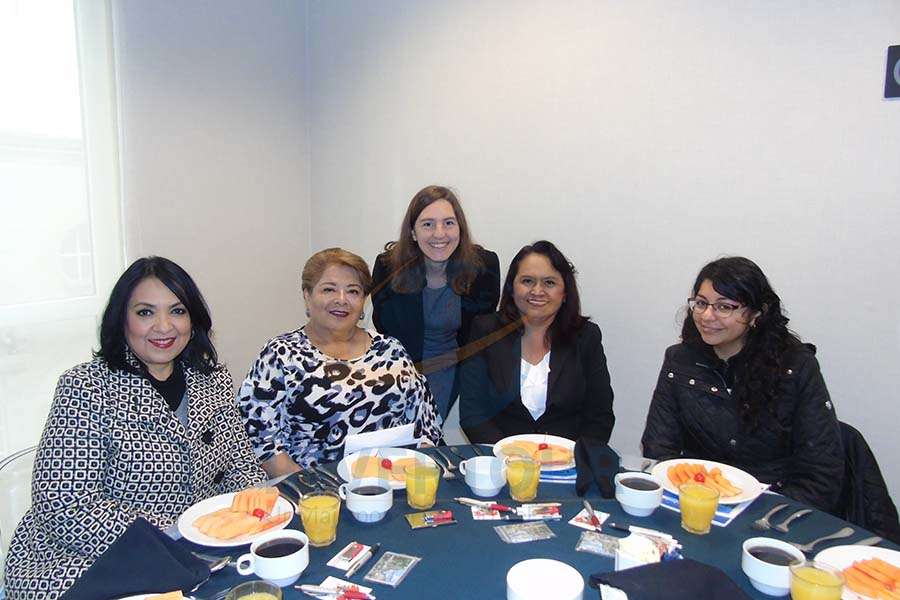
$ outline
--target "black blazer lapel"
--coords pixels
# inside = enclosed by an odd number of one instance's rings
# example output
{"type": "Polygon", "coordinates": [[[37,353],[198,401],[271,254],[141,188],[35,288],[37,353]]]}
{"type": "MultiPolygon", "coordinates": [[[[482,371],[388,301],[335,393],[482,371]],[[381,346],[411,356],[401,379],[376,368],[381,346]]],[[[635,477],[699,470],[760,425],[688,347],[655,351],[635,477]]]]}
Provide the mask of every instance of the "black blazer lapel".
{"type": "Polygon", "coordinates": [[[515,331],[496,341],[487,351],[488,366],[491,379],[499,393],[508,393],[512,396],[519,397],[521,365],[521,332],[515,331]]]}
{"type": "Polygon", "coordinates": [[[564,395],[565,381],[560,379],[563,374],[572,367],[571,363],[575,356],[575,349],[573,344],[561,344],[557,343],[551,348],[550,365],[550,371],[548,381],[548,385],[547,400],[545,414],[548,412],[552,404],[564,395]]]}

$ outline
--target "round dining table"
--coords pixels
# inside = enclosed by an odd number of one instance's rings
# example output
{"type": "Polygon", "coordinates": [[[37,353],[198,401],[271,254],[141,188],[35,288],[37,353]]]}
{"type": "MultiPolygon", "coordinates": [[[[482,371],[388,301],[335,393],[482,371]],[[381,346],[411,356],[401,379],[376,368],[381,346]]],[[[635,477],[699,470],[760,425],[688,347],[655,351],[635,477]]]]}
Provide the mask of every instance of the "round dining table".
{"type": "MultiPolygon", "coordinates": [[[[325,565],[337,552],[353,540],[368,545],[381,544],[380,554],[387,551],[415,556],[421,559],[396,588],[363,580],[377,556],[348,580],[371,588],[378,599],[426,599],[501,600],[506,598],[506,574],[513,565],[526,559],[551,558],[573,566],[585,580],[584,598],[599,598],[599,592],[588,586],[590,575],[614,570],[614,559],[575,550],[583,529],[567,523],[583,509],[582,498],[576,495],[574,483],[540,483],[536,502],[561,502],[562,519],[545,521],[555,536],[549,539],[515,544],[506,544],[493,529],[509,521],[474,520],[470,508],[454,502],[454,497],[475,497],[458,473],[455,479],[440,479],[434,510],[452,510],[457,524],[412,530],[404,515],[417,511],[407,506],[405,490],[395,490],[393,505],[383,520],[375,523],[359,523],[342,505],[336,541],[325,548],[310,548],[310,563],[296,584],[320,584],[328,575],[344,580],[344,572],[325,565]]],[[[772,598],[755,590],[741,570],[741,549],[744,539],[759,536],[804,543],[846,527],[848,522],[818,510],[793,523],[787,535],[773,530],[761,533],[750,525],[778,503],[789,502],[790,513],[804,505],[776,494],[763,493],[726,527],[714,526],[707,535],[693,535],[680,528],[680,513],[660,507],[650,517],[633,517],[623,512],[616,500],[602,498],[596,484],[585,495],[595,510],[610,514],[609,522],[651,528],[670,534],[682,544],[682,556],[719,568],[752,598],[772,598]]],[[[201,599],[215,598],[219,593],[256,576],[240,576],[232,566],[215,573],[194,595],[201,599]]],[[[182,539],[178,542],[194,551],[219,556],[230,555],[236,559],[250,547],[208,548],[182,539]]],[[[818,544],[814,553],[830,546],[847,545],[874,535],[861,527],[853,526],[854,534],[847,538],[818,544]]],[[[442,450],[456,465],[462,457],[476,456],[474,446],[452,446],[442,450]]],[[[310,597],[290,585],[282,589],[285,600],[310,597]]],[[[309,479],[291,475],[289,483],[307,492],[309,479]]],[[[506,486],[495,499],[501,503],[512,503],[506,486]]],[[[284,483],[277,484],[287,498],[293,494],[292,488],[284,483]]],[[[295,515],[287,528],[302,529],[299,517],[295,515]]],[[[603,532],[620,538],[628,534],[604,527],[603,532]]],[[[436,448],[418,449],[434,458],[436,448]]],[[[895,544],[882,542],[880,546],[898,550],[895,544]]],[[[490,447],[481,447],[480,454],[491,453],[490,447]]],[[[336,465],[324,465],[334,475],[336,465]]],[[[785,509],[778,516],[790,514],[785,509]]]]}

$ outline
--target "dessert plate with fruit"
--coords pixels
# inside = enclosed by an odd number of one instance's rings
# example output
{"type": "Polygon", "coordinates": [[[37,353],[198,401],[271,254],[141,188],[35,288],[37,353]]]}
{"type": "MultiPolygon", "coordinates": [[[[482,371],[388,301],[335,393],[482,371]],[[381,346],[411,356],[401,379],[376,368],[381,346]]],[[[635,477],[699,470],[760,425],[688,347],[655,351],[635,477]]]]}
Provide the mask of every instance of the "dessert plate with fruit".
{"type": "Polygon", "coordinates": [[[689,481],[701,483],[717,489],[720,495],[719,504],[739,504],[757,498],[766,487],[751,475],[735,467],[713,461],[687,458],[666,460],[656,464],[650,474],[663,484],[663,489],[678,496],[678,486],[689,481]]]}
{"type": "Polygon", "coordinates": [[[240,492],[223,494],[202,501],[187,509],[179,518],[177,524],[178,530],[184,538],[197,544],[214,547],[234,547],[248,544],[267,532],[282,529],[287,526],[295,512],[295,507],[290,501],[279,495],[277,488],[251,488],[240,492]]]}
{"type": "Polygon", "coordinates": [[[575,442],[566,438],[547,434],[521,434],[504,438],[495,443],[493,450],[495,456],[502,457],[526,456],[541,462],[541,470],[545,472],[562,471],[575,467],[574,454],[575,442]]]}
{"type": "Polygon", "coordinates": [[[406,489],[406,468],[420,462],[435,466],[435,461],[425,454],[414,450],[403,448],[376,448],[353,453],[343,458],[337,465],[337,473],[344,481],[349,482],[354,479],[375,477],[387,480],[393,489],[406,489]]]}

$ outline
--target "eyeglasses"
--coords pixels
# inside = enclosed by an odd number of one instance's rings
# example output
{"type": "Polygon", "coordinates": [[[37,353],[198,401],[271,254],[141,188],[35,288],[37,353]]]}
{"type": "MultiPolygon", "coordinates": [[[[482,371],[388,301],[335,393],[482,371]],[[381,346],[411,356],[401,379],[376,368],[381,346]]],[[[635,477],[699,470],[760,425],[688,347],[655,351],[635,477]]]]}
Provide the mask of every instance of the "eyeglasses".
{"type": "Polygon", "coordinates": [[[692,298],[688,300],[688,305],[691,311],[698,314],[704,313],[708,307],[712,306],[715,315],[722,318],[726,318],[732,315],[734,311],[743,307],[743,305],[738,305],[722,302],[711,303],[704,299],[698,298],[692,298]]]}

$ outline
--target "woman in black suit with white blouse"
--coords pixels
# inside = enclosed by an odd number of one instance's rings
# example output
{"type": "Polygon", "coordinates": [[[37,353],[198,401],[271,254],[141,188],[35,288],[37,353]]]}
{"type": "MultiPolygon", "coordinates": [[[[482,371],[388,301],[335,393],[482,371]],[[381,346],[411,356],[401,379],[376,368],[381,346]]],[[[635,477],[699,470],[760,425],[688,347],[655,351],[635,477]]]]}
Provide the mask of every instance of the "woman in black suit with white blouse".
{"type": "Polygon", "coordinates": [[[469,348],[475,353],[463,362],[460,379],[460,423],[472,443],[492,443],[511,435],[530,433],[546,433],[574,440],[588,436],[607,443],[614,425],[613,396],[599,327],[580,313],[580,300],[573,267],[559,250],[549,241],[539,241],[521,249],[512,261],[504,284],[498,313],[476,317],[472,325],[469,348]]]}
{"type": "Polygon", "coordinates": [[[439,186],[427,186],[418,192],[410,202],[397,241],[387,243],[384,252],[377,257],[373,271],[373,322],[379,332],[397,338],[426,377],[440,415],[445,419],[457,397],[458,350],[466,343],[473,317],[495,311],[500,291],[499,259],[495,253],[474,244],[461,205],[452,190],[439,186]]]}
{"type": "Polygon", "coordinates": [[[172,260],[151,256],[135,261],[116,282],[104,313],[100,331],[101,345],[93,360],[74,367],[61,375],[36,455],[32,483],[32,506],[16,529],[6,563],[6,590],[10,599],[56,599],[140,517],[161,529],[169,528],[188,507],[209,497],[249,487],[264,480],[238,416],[229,372],[219,364],[210,338],[211,320],[204,299],[191,277],[172,260]]]}

